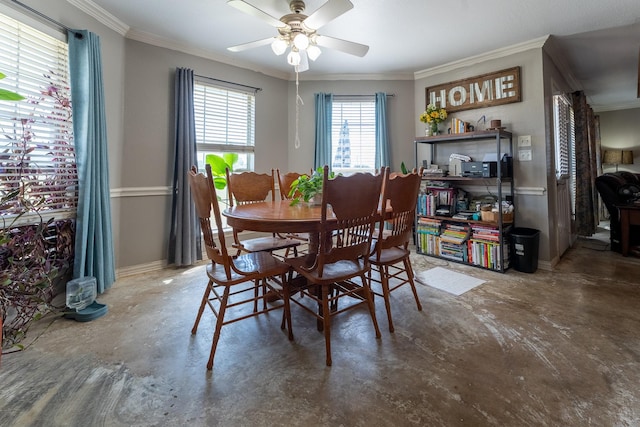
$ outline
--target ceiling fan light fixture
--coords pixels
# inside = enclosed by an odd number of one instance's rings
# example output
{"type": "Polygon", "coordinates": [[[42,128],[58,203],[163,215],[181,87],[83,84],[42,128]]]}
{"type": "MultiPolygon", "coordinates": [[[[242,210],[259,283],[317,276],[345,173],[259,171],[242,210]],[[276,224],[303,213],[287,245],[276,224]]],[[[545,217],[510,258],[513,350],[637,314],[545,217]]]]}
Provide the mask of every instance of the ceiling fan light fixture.
{"type": "Polygon", "coordinates": [[[308,57],[313,61],[314,61],[319,57],[322,52],[320,48],[319,48],[315,45],[310,45],[306,50],[308,57]]]}
{"type": "Polygon", "coordinates": [[[278,37],[272,42],[271,47],[274,53],[279,56],[280,55],[284,54],[288,46],[288,43],[284,40],[282,38],[278,37]]]}
{"type": "Polygon", "coordinates": [[[296,66],[300,65],[301,59],[300,53],[296,50],[292,49],[288,55],[287,58],[288,63],[293,66],[296,66]]]}
{"type": "Polygon", "coordinates": [[[310,43],[307,35],[303,33],[298,33],[293,39],[293,43],[295,47],[302,51],[308,48],[310,43]]]}

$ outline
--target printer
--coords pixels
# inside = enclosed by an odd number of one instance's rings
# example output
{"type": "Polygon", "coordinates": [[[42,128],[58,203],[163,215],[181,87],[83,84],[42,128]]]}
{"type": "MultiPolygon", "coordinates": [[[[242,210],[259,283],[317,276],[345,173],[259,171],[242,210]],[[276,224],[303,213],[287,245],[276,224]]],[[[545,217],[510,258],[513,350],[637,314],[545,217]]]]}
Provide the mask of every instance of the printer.
{"type": "MultiPolygon", "coordinates": [[[[463,162],[461,166],[462,170],[462,176],[466,177],[481,178],[488,178],[497,177],[498,162],[496,153],[490,153],[485,155],[482,161],[463,162]]],[[[507,155],[506,153],[501,153],[500,159],[501,163],[501,178],[512,177],[512,157],[507,155]]]]}

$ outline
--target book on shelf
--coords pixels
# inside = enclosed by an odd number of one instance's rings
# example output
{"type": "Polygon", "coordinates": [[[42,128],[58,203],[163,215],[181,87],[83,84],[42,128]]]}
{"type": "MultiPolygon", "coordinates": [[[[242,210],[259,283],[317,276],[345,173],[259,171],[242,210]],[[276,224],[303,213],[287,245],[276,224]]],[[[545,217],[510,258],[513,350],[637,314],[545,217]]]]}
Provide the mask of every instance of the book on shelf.
{"type": "Polygon", "coordinates": [[[470,132],[470,123],[457,118],[452,118],[451,123],[451,134],[458,134],[470,132]]]}
{"type": "Polygon", "coordinates": [[[509,245],[505,243],[479,241],[469,240],[468,245],[468,262],[474,265],[496,270],[502,269],[503,265],[508,266],[509,262],[509,245]]]}
{"type": "Polygon", "coordinates": [[[459,211],[451,217],[454,219],[471,220],[473,220],[473,216],[478,212],[475,211],[459,211]]]}
{"type": "Polygon", "coordinates": [[[440,256],[446,258],[462,262],[468,262],[468,253],[466,244],[457,244],[446,241],[441,236],[440,241],[440,256]]]}
{"type": "Polygon", "coordinates": [[[471,227],[471,239],[475,240],[492,241],[499,242],[500,232],[497,227],[488,226],[477,224],[473,224],[471,227]]]}
{"type": "Polygon", "coordinates": [[[441,231],[440,237],[441,241],[455,244],[460,245],[464,243],[469,237],[469,228],[470,227],[447,223],[442,226],[441,231]]]}

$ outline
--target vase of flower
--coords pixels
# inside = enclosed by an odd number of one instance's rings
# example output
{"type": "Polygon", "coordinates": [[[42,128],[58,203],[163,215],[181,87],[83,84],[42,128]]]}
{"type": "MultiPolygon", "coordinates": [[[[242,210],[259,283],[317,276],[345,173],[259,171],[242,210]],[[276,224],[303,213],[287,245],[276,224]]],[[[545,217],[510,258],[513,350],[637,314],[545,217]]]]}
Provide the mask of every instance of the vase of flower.
{"type": "Polygon", "coordinates": [[[432,121],[430,125],[430,131],[432,136],[438,135],[438,123],[434,121],[432,121]]]}
{"type": "Polygon", "coordinates": [[[438,108],[433,104],[428,104],[427,108],[419,117],[420,121],[427,125],[425,130],[426,136],[433,136],[438,135],[439,131],[438,128],[438,124],[444,121],[447,117],[447,111],[443,108],[438,108]]]}

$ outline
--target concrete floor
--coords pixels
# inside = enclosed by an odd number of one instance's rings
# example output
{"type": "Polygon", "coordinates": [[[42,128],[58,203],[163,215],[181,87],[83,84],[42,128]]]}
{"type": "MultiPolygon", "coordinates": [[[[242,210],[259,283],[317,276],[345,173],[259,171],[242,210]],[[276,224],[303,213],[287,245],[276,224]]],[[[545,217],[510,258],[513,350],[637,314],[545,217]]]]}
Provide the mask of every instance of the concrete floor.
{"type": "Polygon", "coordinates": [[[640,258],[624,258],[597,241],[580,240],[552,272],[523,273],[512,270],[501,274],[426,257],[414,256],[416,271],[440,266],[486,280],[484,284],[458,297],[424,285],[417,286],[425,310],[417,312],[408,288],[393,293],[395,334],[389,334],[381,299],[376,306],[383,338],[376,341],[371,323],[364,312],[350,312],[336,318],[332,329],[333,367],[325,367],[324,338],[315,328],[315,320],[302,311],[293,310],[295,341],[290,343],[280,328],[280,311],[224,327],[213,371],[207,373],[206,364],[212,336],[212,314],[206,313],[196,336],[189,334],[206,280],[203,266],[159,272],[121,279],[98,301],[108,304],[109,314],[86,324],[64,319],[44,319],[30,330],[29,339],[37,338],[25,351],[3,355],[0,371],[0,426],[531,426],[640,426],[640,258]]]}

